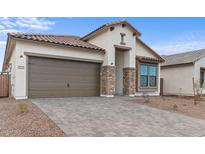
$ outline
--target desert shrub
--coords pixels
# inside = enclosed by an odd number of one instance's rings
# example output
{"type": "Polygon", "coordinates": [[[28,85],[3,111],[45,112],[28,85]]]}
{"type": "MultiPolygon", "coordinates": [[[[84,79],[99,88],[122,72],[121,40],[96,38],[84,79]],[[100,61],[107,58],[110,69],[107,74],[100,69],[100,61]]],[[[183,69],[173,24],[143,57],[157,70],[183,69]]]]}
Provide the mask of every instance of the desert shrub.
{"type": "Polygon", "coordinates": [[[178,109],[178,108],[177,104],[174,104],[173,107],[174,111],[177,111],[178,109]]]}
{"type": "Polygon", "coordinates": [[[21,113],[24,113],[28,111],[28,106],[26,101],[24,100],[19,101],[17,102],[17,106],[21,113]]]}
{"type": "Polygon", "coordinates": [[[150,100],[148,96],[146,99],[145,97],[145,103],[150,103],[150,100]]]}
{"type": "Polygon", "coordinates": [[[200,97],[201,96],[204,89],[204,85],[203,84],[201,88],[200,83],[200,81],[196,81],[194,84],[195,91],[196,95],[200,97]]]}
{"type": "Polygon", "coordinates": [[[148,95],[145,93],[143,93],[144,103],[150,103],[150,100],[149,95],[148,95]]]}
{"type": "Polygon", "coordinates": [[[194,99],[194,103],[196,106],[197,102],[197,101],[201,101],[201,97],[203,96],[203,92],[205,89],[205,81],[201,86],[200,84],[200,80],[195,81],[193,77],[192,81],[193,79],[193,85],[194,97],[193,97],[194,99]]]}

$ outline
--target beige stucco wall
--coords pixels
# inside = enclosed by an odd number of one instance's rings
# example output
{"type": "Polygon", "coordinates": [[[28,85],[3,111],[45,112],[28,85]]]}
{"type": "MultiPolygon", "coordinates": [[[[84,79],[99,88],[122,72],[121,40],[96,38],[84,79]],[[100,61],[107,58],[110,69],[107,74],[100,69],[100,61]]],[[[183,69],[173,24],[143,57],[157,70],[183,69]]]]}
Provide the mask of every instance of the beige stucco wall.
{"type": "Polygon", "coordinates": [[[108,41],[110,41],[106,38],[110,37],[108,35],[108,30],[106,30],[104,31],[95,37],[89,40],[88,42],[92,44],[94,44],[106,50],[106,53],[105,53],[103,65],[110,65],[114,60],[113,53],[109,52],[108,51],[108,41]]]}
{"type": "MultiPolygon", "coordinates": [[[[163,85],[164,90],[164,94],[179,95],[185,95],[189,96],[193,95],[193,83],[192,79],[194,76],[195,83],[196,81],[199,85],[200,75],[200,68],[205,68],[205,57],[204,57],[195,62],[193,65],[187,65],[177,66],[173,67],[161,68],[161,77],[164,78],[164,87],[163,85]]],[[[202,92],[205,94],[205,91],[202,92]]]]}
{"type": "Polygon", "coordinates": [[[184,66],[177,65],[179,66],[167,67],[162,67],[161,70],[161,78],[165,79],[164,80],[163,90],[165,95],[193,95],[193,88],[192,79],[194,76],[194,66],[192,65],[182,65],[184,66]]]}
{"type": "Polygon", "coordinates": [[[16,82],[15,84],[16,79],[15,81],[16,74],[15,76],[16,72],[16,68],[15,70],[16,66],[16,45],[13,50],[14,50],[14,51],[10,59],[9,65],[10,64],[11,65],[10,74],[11,78],[10,79],[10,85],[11,87],[10,92],[11,96],[14,96],[15,92],[15,86],[16,82]]]}
{"type": "MultiPolygon", "coordinates": [[[[194,76],[195,82],[199,82],[200,78],[200,68],[204,68],[205,70],[205,57],[202,58],[195,62],[194,67],[194,76]]],[[[205,94],[205,90],[203,90],[204,95],[205,94]]]]}
{"type": "Polygon", "coordinates": [[[146,47],[142,45],[142,42],[141,44],[139,40],[136,40],[136,51],[135,49],[136,53],[137,56],[142,56],[147,57],[156,58],[156,55],[147,48],[146,47]]]}
{"type": "MultiPolygon", "coordinates": [[[[116,67],[122,66],[122,64],[118,64],[120,63],[116,61],[116,54],[119,56],[124,56],[123,60],[123,66],[126,67],[136,67],[136,56],[142,56],[154,58],[158,58],[152,51],[143,45],[140,41],[136,40],[136,36],[133,36],[133,32],[128,28],[130,27],[122,27],[122,25],[116,25],[115,27],[114,25],[114,30],[110,31],[110,28],[87,41],[91,43],[101,47],[105,49],[106,53],[103,65],[112,65],[110,64],[116,65],[116,67]],[[129,51],[124,51],[124,54],[119,55],[116,50],[114,46],[114,45],[125,46],[131,48],[131,50],[129,51]],[[125,34],[124,41],[127,45],[122,45],[120,44],[121,40],[121,36],[120,33],[124,33],[125,34]]],[[[116,86],[116,91],[117,93],[121,93],[121,89],[123,88],[120,81],[123,77],[123,75],[122,71],[116,72],[117,76],[116,77],[116,84],[120,84],[116,86]]],[[[159,95],[159,88],[157,88],[154,92],[153,90],[147,94],[151,95],[159,95]]],[[[158,69],[159,79],[160,77],[160,66],[158,69]]],[[[136,95],[142,95],[142,93],[138,92],[137,91],[136,95]]],[[[158,87],[160,87],[160,82],[158,82],[158,87]]]]}
{"type": "Polygon", "coordinates": [[[103,65],[111,65],[111,64],[115,65],[115,49],[114,45],[117,45],[129,47],[131,48],[131,50],[126,52],[125,57],[125,67],[135,67],[135,60],[136,42],[136,36],[133,36],[133,32],[127,27],[123,27],[120,25],[116,25],[113,31],[110,31],[109,29],[94,37],[89,40],[88,41],[93,44],[98,45],[98,46],[103,48],[106,50],[106,54],[103,65]],[[120,44],[121,40],[121,36],[120,33],[124,33],[126,34],[124,42],[126,43],[126,45],[122,45],[120,44]]]}
{"type": "Polygon", "coordinates": [[[10,77],[14,79],[13,81],[14,85],[13,90],[13,96],[17,99],[25,99],[28,97],[27,94],[27,56],[23,54],[26,52],[30,53],[43,54],[55,56],[59,56],[70,57],[85,59],[96,60],[103,61],[104,59],[104,54],[100,53],[97,51],[75,48],[63,47],[39,43],[33,43],[27,42],[17,41],[15,50],[14,51],[12,55],[13,58],[10,59],[10,62],[14,63],[13,69],[14,73],[10,77]],[[20,56],[24,56],[21,59],[20,56]],[[18,68],[21,67],[21,69],[18,68]]]}

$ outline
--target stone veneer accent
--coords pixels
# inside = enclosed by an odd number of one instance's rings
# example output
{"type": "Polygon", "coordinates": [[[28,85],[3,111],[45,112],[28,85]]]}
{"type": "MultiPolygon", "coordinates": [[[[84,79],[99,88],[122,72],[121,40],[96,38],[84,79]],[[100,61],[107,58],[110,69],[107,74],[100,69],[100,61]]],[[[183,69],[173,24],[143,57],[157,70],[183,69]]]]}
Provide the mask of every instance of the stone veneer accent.
{"type": "Polygon", "coordinates": [[[129,67],[127,68],[123,68],[123,94],[126,95],[135,95],[136,89],[136,68],[133,68],[129,67]]]}
{"type": "Polygon", "coordinates": [[[115,92],[115,66],[111,66],[107,65],[106,66],[102,66],[101,71],[101,96],[114,96],[115,92]]]}

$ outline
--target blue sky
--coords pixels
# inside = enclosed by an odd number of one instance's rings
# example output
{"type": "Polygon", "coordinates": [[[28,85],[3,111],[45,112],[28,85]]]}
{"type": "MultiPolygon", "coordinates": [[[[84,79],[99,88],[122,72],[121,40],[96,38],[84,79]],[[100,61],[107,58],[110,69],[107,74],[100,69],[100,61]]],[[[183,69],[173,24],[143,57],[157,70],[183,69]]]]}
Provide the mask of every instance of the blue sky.
{"type": "Polygon", "coordinates": [[[7,36],[7,32],[11,32],[13,31],[17,32],[21,32],[53,34],[74,35],[83,36],[93,30],[105,23],[120,20],[126,20],[132,24],[137,29],[142,33],[141,39],[160,54],[170,54],[192,50],[205,48],[205,18],[167,18],[147,18],[143,17],[129,18],[124,17],[122,18],[109,18],[111,17],[103,18],[41,18],[4,18],[0,17],[0,67],[1,69],[4,55],[7,36]]]}

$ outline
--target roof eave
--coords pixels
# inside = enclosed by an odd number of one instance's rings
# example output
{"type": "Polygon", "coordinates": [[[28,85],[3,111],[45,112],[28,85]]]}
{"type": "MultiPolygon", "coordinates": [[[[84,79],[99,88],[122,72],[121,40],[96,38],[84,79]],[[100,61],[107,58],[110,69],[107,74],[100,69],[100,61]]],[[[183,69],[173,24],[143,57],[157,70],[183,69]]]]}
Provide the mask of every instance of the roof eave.
{"type": "Polygon", "coordinates": [[[106,24],[105,24],[101,26],[93,31],[92,31],[79,39],[85,41],[89,39],[94,35],[96,35],[94,34],[100,31],[105,27],[106,27],[106,24]]]}
{"type": "Polygon", "coordinates": [[[137,36],[141,36],[141,33],[134,27],[128,22],[126,21],[121,21],[121,22],[113,24],[105,24],[101,26],[95,30],[89,33],[80,39],[86,41],[96,35],[101,31],[106,29],[110,29],[109,28],[116,25],[125,23],[126,24],[135,32],[137,36]]]}
{"type": "Polygon", "coordinates": [[[188,62],[186,63],[181,63],[175,64],[161,65],[161,67],[170,67],[175,66],[188,65],[193,65],[195,63],[193,62],[188,62]]]}
{"type": "Polygon", "coordinates": [[[193,62],[194,63],[205,57],[205,55],[201,56],[200,57],[195,59],[193,62]]]}

